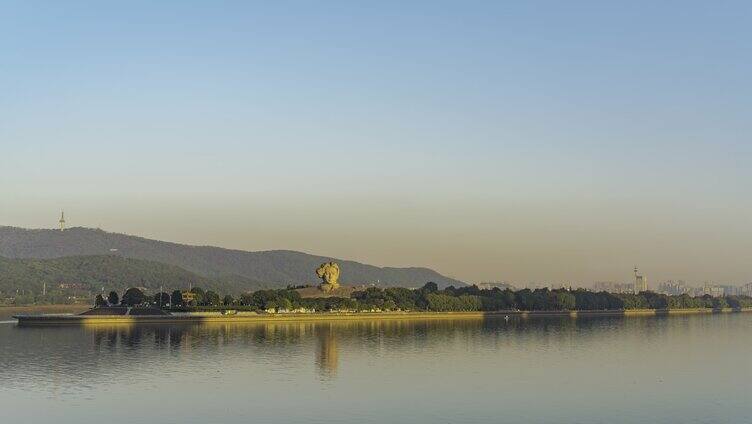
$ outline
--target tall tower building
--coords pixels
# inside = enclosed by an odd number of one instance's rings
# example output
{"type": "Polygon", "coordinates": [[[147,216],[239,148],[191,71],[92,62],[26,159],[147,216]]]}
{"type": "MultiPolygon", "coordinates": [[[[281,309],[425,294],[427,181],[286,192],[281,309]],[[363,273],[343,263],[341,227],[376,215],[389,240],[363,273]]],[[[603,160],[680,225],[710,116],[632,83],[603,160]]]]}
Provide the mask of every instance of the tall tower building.
{"type": "Polygon", "coordinates": [[[64,231],[65,229],[65,224],[64,211],[61,211],[61,216],[59,222],[60,227],[60,231],[64,231]]]}
{"type": "Polygon", "coordinates": [[[646,278],[642,275],[639,274],[637,266],[635,266],[634,271],[635,276],[634,291],[635,294],[648,290],[647,282],[646,278]]]}

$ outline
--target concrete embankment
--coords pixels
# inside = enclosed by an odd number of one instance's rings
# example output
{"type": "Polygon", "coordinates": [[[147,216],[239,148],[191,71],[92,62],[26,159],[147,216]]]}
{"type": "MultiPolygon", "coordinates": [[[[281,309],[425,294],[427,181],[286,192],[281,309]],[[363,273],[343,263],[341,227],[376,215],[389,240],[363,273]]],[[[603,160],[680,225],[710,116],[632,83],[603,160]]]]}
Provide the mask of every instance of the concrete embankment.
{"type": "Polygon", "coordinates": [[[14,315],[27,314],[76,314],[81,313],[91,308],[91,305],[73,305],[58,304],[54,305],[38,305],[16,306],[0,306],[0,320],[6,320],[11,319],[14,315]]]}
{"type": "Polygon", "coordinates": [[[752,308],[744,309],[685,309],[663,310],[614,310],[592,311],[532,311],[462,312],[393,312],[359,313],[263,314],[249,313],[226,314],[203,312],[156,316],[145,315],[139,316],[68,316],[53,315],[19,316],[19,325],[41,325],[45,326],[64,325],[113,324],[196,324],[205,323],[282,322],[357,320],[443,319],[477,319],[514,317],[525,319],[554,317],[561,318],[596,317],[600,316],[609,317],[663,316],[685,314],[702,314],[744,312],[751,312],[752,308]]]}
{"type": "Polygon", "coordinates": [[[641,316],[664,316],[668,315],[701,314],[731,313],[744,312],[752,312],[752,308],[720,308],[716,309],[706,308],[694,308],[690,309],[643,309],[621,310],[574,311],[515,311],[510,313],[524,317],[563,317],[567,316],[575,318],[578,317],[603,316],[624,316],[628,317],[641,316]]]}

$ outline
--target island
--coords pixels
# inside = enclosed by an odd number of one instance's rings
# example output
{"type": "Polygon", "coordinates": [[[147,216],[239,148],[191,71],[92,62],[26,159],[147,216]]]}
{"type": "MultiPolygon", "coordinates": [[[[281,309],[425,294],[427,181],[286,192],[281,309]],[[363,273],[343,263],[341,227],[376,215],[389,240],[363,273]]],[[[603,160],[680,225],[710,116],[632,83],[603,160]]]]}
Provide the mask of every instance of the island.
{"type": "Polygon", "coordinates": [[[228,294],[222,297],[218,293],[194,287],[186,291],[176,290],[169,294],[161,291],[149,297],[141,289],[134,287],[127,289],[121,296],[113,291],[106,297],[98,294],[93,308],[80,314],[54,314],[16,315],[19,325],[51,325],[109,323],[181,323],[356,319],[390,319],[429,318],[433,319],[501,317],[506,318],[605,316],[667,315],[673,314],[739,312],[752,311],[752,296],[728,296],[722,297],[678,295],[673,296],[646,291],[638,293],[623,293],[595,292],[583,289],[522,289],[516,291],[496,288],[484,289],[474,286],[439,288],[435,283],[429,282],[418,288],[388,287],[341,287],[338,282],[340,268],[335,262],[327,262],[318,267],[314,273],[323,280],[319,286],[306,286],[259,290],[234,297],[228,294]]]}

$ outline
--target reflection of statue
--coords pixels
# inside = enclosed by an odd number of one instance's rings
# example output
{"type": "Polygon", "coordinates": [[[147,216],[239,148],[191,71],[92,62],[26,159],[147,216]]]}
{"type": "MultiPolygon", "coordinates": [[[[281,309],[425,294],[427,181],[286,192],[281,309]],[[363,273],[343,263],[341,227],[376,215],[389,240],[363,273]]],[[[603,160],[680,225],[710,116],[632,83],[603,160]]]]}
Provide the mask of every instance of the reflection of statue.
{"type": "Polygon", "coordinates": [[[339,266],[334,262],[329,262],[321,265],[316,271],[317,276],[323,280],[322,284],[320,286],[321,289],[326,292],[330,292],[338,288],[339,288],[338,277],[339,279],[340,271],[339,266]]]}
{"type": "Polygon", "coordinates": [[[338,364],[338,355],[337,340],[334,329],[331,324],[322,323],[321,325],[315,325],[318,348],[316,362],[320,372],[324,377],[331,378],[336,375],[338,364]]]}

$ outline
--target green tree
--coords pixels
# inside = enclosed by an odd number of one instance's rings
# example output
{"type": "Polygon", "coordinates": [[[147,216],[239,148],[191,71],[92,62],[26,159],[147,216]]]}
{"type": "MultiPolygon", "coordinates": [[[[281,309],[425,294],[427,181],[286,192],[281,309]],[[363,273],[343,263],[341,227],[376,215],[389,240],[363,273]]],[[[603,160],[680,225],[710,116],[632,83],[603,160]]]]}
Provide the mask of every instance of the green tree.
{"type": "Polygon", "coordinates": [[[172,307],[181,306],[183,305],[182,294],[183,293],[179,290],[174,290],[171,295],[171,297],[170,302],[172,307]]]}
{"type": "Polygon", "coordinates": [[[252,294],[252,304],[259,309],[263,310],[271,308],[276,308],[276,301],[278,297],[276,290],[270,289],[268,290],[258,290],[252,294]]]}
{"type": "Polygon", "coordinates": [[[192,292],[195,295],[194,300],[196,305],[204,305],[205,299],[205,294],[204,290],[200,287],[194,287],[190,289],[191,294],[192,292]]]}
{"type": "Polygon", "coordinates": [[[666,309],[669,305],[669,301],[668,296],[663,294],[659,294],[649,291],[644,291],[639,294],[646,299],[649,308],[654,309],[666,309]]]}
{"type": "Polygon", "coordinates": [[[384,290],[384,294],[387,300],[394,303],[395,307],[390,309],[411,310],[416,308],[414,291],[405,288],[397,287],[392,288],[388,288],[384,290]]]}
{"type": "Polygon", "coordinates": [[[393,311],[398,309],[396,302],[390,299],[389,299],[384,302],[383,308],[388,311],[393,311]]]}
{"type": "Polygon", "coordinates": [[[520,290],[515,293],[515,302],[519,310],[525,310],[529,311],[534,309],[535,301],[535,296],[530,289],[525,288],[525,289],[520,290]]]}
{"type": "Polygon", "coordinates": [[[233,297],[231,295],[227,294],[228,295],[225,295],[222,301],[222,304],[226,306],[228,306],[233,305],[235,301],[233,297]]]}
{"type": "Polygon", "coordinates": [[[133,306],[142,304],[146,300],[146,296],[140,289],[136,288],[128,288],[121,299],[121,304],[128,306],[133,306]]]}
{"type": "Polygon", "coordinates": [[[438,291],[438,287],[436,283],[432,282],[428,282],[420,289],[423,291],[427,293],[434,293],[438,291]]]}
{"type": "Polygon", "coordinates": [[[731,296],[727,297],[727,301],[730,307],[737,308],[748,308],[752,307],[752,297],[744,295],[742,296],[731,296]]]}
{"type": "Polygon", "coordinates": [[[110,291],[108,295],[108,296],[107,300],[110,305],[115,305],[119,304],[119,297],[116,291],[110,291]]]}
{"type": "Polygon", "coordinates": [[[515,295],[513,291],[507,288],[499,293],[499,298],[501,299],[501,303],[502,309],[513,309],[516,307],[515,300],[515,295]]]}
{"type": "Polygon", "coordinates": [[[164,307],[168,306],[170,303],[171,298],[170,295],[164,292],[159,292],[161,293],[156,293],[153,298],[153,301],[154,305],[164,307]]]}
{"type": "Polygon", "coordinates": [[[279,296],[287,299],[292,303],[292,307],[296,307],[300,305],[301,296],[296,290],[286,289],[281,289],[277,291],[279,296]]]}
{"type": "Polygon", "coordinates": [[[240,297],[239,304],[245,306],[256,306],[254,298],[252,293],[242,293],[240,297]]]}
{"type": "Polygon", "coordinates": [[[383,308],[387,298],[385,291],[380,288],[376,287],[370,287],[363,291],[354,292],[352,295],[365,309],[372,309],[376,308],[381,309],[383,308]]]}
{"type": "Polygon", "coordinates": [[[205,293],[204,297],[204,301],[203,303],[208,306],[219,306],[221,303],[220,295],[215,292],[210,290],[205,293]]]}
{"type": "Polygon", "coordinates": [[[565,310],[571,310],[575,309],[576,305],[576,300],[574,295],[563,289],[558,290],[554,290],[549,293],[549,309],[552,310],[564,311],[565,310]]]}
{"type": "Polygon", "coordinates": [[[97,294],[96,298],[95,299],[95,306],[98,307],[108,306],[107,302],[102,295],[103,294],[97,294]]]}
{"type": "Polygon", "coordinates": [[[712,303],[712,307],[716,309],[725,308],[729,307],[728,303],[724,297],[716,297],[718,298],[713,298],[712,303]]]}
{"type": "Polygon", "coordinates": [[[293,307],[292,302],[288,299],[284,297],[281,297],[276,300],[277,305],[277,310],[283,310],[288,311],[292,309],[293,307]]]}
{"type": "MultiPolygon", "coordinates": [[[[29,293],[23,293],[15,296],[14,297],[14,301],[12,302],[16,305],[22,305],[33,304],[35,301],[35,297],[33,294],[29,293]]],[[[69,303],[71,302],[67,300],[62,303],[69,303]]]]}

